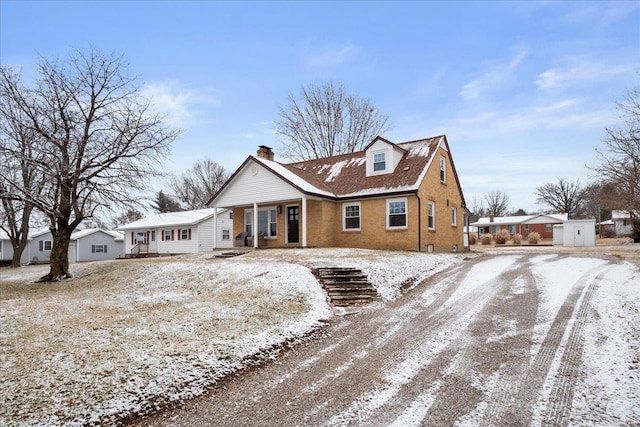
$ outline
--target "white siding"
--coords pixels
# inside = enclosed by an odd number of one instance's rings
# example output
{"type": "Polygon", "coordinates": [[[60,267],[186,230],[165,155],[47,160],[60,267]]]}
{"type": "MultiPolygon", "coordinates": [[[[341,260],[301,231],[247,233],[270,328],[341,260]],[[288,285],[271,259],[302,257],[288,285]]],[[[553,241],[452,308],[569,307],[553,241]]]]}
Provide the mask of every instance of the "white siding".
{"type": "Polygon", "coordinates": [[[213,249],[214,237],[214,218],[212,217],[198,224],[197,228],[198,232],[197,233],[199,241],[198,244],[198,251],[202,252],[206,251],[210,251],[213,249]]]}
{"type": "MultiPolygon", "coordinates": [[[[101,231],[97,231],[97,232],[87,235],[76,240],[74,250],[73,259],[77,261],[111,260],[122,256],[121,247],[122,249],[122,243],[117,244],[113,236],[110,235],[101,231]],[[96,252],[92,252],[92,245],[107,245],[107,253],[96,252]]],[[[69,248],[70,260],[72,259],[71,254],[71,247],[69,248]]]]}
{"type": "Polygon", "coordinates": [[[245,166],[236,176],[231,184],[226,189],[233,188],[233,191],[226,191],[217,198],[216,203],[216,207],[229,207],[243,205],[250,203],[266,203],[275,201],[296,199],[301,197],[302,193],[292,186],[255,161],[251,160],[245,166]]]}
{"type": "Polygon", "coordinates": [[[217,234],[217,248],[232,248],[234,244],[235,237],[233,227],[233,221],[230,217],[232,213],[229,211],[224,211],[222,214],[218,215],[217,234]],[[225,229],[229,231],[229,240],[223,240],[223,230],[225,229]]]}
{"type": "MultiPolygon", "coordinates": [[[[13,254],[14,252],[10,240],[6,239],[2,239],[0,242],[0,260],[12,260],[13,254]]],[[[23,252],[22,253],[20,262],[23,264],[27,264],[29,261],[29,243],[27,243],[23,252]]]]}
{"type": "Polygon", "coordinates": [[[53,240],[51,232],[48,232],[41,235],[33,237],[29,242],[26,251],[28,251],[29,257],[29,262],[41,262],[48,263],[50,255],[51,250],[46,250],[40,251],[39,241],[51,241],[53,240]]]}

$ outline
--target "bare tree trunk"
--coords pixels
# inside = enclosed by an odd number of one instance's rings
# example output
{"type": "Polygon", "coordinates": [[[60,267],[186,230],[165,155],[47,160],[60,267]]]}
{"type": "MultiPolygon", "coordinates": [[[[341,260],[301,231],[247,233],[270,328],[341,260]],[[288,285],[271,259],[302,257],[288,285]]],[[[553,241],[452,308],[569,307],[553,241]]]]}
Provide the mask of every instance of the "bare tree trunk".
{"type": "Polygon", "coordinates": [[[69,271],[69,260],[68,253],[70,238],[73,228],[68,225],[59,223],[57,230],[52,230],[53,239],[52,248],[50,255],[50,270],[48,274],[40,278],[39,282],[56,281],[72,277],[71,273],[69,271]]]}
{"type": "Polygon", "coordinates": [[[18,245],[13,247],[13,254],[11,263],[11,267],[15,268],[21,266],[21,258],[25,248],[28,240],[27,241],[26,234],[20,241],[18,245]]]}

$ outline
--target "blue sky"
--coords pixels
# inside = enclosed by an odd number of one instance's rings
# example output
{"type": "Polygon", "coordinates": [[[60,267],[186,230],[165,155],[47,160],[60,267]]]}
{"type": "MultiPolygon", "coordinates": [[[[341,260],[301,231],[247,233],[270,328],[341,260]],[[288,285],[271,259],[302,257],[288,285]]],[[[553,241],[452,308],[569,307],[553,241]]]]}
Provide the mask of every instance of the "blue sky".
{"type": "Polygon", "coordinates": [[[584,185],[592,179],[585,165],[594,162],[594,147],[601,147],[605,127],[621,124],[615,101],[621,100],[627,88],[640,85],[640,2],[244,2],[24,1],[0,0],[0,59],[3,65],[21,69],[26,77],[32,76],[39,55],[49,58],[67,55],[72,47],[85,48],[91,45],[103,51],[123,53],[160,111],[167,114],[169,122],[185,131],[175,143],[166,170],[178,174],[208,156],[232,172],[260,145],[272,146],[277,154],[280,143],[272,125],[289,92],[297,93],[301,86],[333,79],[344,83],[348,91],[373,101],[382,112],[389,114],[393,128],[383,136],[396,143],[446,133],[467,203],[495,189],[505,192],[511,199],[511,207],[534,211],[544,207],[536,203],[535,188],[559,178],[579,179],[584,185]]]}

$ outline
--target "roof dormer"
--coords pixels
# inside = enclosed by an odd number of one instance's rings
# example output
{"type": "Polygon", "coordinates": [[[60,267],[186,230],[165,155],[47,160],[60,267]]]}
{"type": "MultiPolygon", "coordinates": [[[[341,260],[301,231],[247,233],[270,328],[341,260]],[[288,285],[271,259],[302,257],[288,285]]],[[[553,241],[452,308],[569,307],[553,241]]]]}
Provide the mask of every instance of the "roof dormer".
{"type": "Polygon", "coordinates": [[[366,158],[366,176],[373,176],[393,173],[396,167],[402,158],[406,151],[395,144],[381,137],[377,137],[364,149],[366,158]]]}

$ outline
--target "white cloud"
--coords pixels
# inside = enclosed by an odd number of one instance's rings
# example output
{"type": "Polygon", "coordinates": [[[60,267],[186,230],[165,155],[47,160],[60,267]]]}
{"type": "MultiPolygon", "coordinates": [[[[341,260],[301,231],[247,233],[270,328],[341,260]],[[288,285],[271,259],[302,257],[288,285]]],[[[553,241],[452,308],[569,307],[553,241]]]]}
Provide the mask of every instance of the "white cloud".
{"type": "Polygon", "coordinates": [[[574,59],[569,66],[562,68],[558,67],[549,69],[539,74],[535,82],[540,89],[556,89],[576,84],[600,82],[608,80],[616,76],[629,72],[634,67],[625,65],[611,67],[604,64],[582,59],[574,59]]]}
{"type": "Polygon", "coordinates": [[[348,57],[350,53],[354,52],[355,48],[353,44],[347,42],[347,43],[342,46],[327,48],[319,52],[310,55],[307,59],[307,65],[325,67],[338,65],[344,62],[348,57]]]}
{"type": "Polygon", "coordinates": [[[482,76],[464,85],[459,94],[464,100],[473,100],[478,98],[485,92],[511,84],[515,70],[523,61],[526,57],[528,52],[522,48],[518,48],[516,52],[511,58],[506,61],[492,61],[488,63],[488,68],[482,76]]]}
{"type": "Polygon", "coordinates": [[[176,80],[171,81],[157,82],[152,82],[145,85],[143,89],[143,94],[151,99],[153,108],[165,116],[168,123],[174,127],[184,128],[196,125],[206,121],[205,117],[208,109],[220,107],[220,102],[211,89],[205,88],[188,88],[184,86],[176,80]]]}

